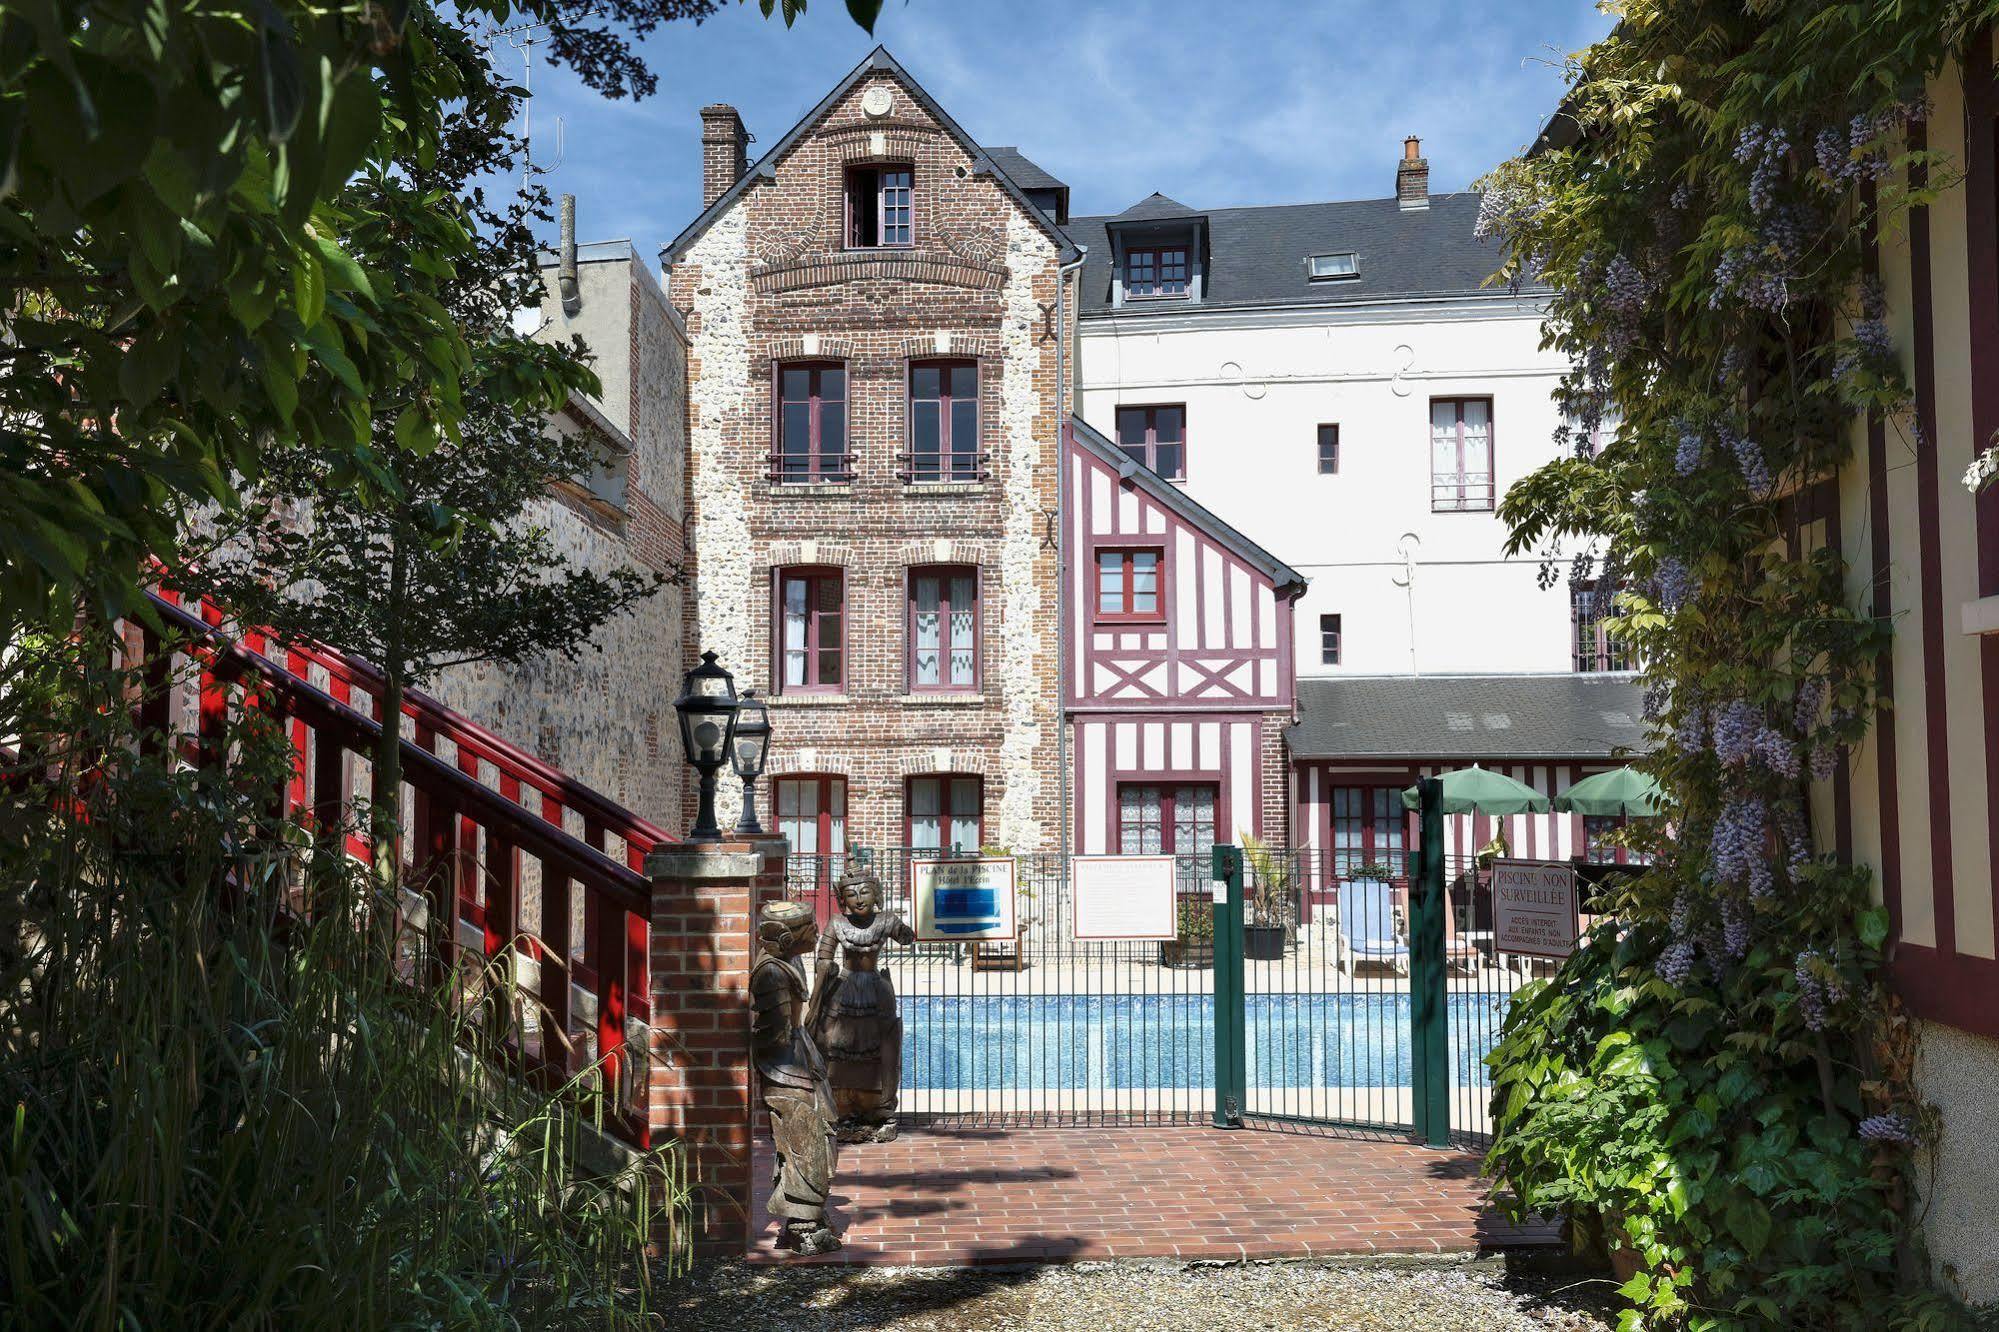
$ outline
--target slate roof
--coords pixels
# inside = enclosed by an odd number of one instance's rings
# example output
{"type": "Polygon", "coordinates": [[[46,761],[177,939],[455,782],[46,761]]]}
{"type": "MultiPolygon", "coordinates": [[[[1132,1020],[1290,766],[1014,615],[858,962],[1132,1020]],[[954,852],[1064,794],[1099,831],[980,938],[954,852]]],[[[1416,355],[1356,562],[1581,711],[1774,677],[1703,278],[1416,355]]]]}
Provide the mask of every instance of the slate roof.
{"type": "Polygon", "coordinates": [[[1175,200],[1158,192],[1154,193],[1128,208],[1108,221],[1119,223],[1187,218],[1197,218],[1203,215],[1175,200]]]}
{"type": "Polygon", "coordinates": [[[1024,191],[1047,189],[1052,190],[1066,189],[1067,185],[1027,158],[1015,146],[988,146],[983,149],[990,160],[1024,191]]]}
{"type": "Polygon", "coordinates": [[[1302,590],[1309,580],[1188,496],[1182,488],[1165,480],[1151,469],[1127,456],[1115,443],[1080,418],[1072,415],[1068,419],[1074,439],[1082,446],[1119,470],[1120,476],[1131,481],[1166,508],[1209,535],[1270,578],[1280,594],[1288,587],[1302,590]]]}
{"type": "Polygon", "coordinates": [[[1147,303],[1147,314],[1237,306],[1345,304],[1399,298],[1504,291],[1482,286],[1504,259],[1499,241],[1481,241],[1472,235],[1480,203],[1477,193],[1433,194],[1428,210],[1403,210],[1395,199],[1213,209],[1198,213],[1157,194],[1115,217],[1073,217],[1065,230],[1078,245],[1087,246],[1081,312],[1084,316],[1109,312],[1112,250],[1107,226],[1140,219],[1142,210],[1172,207],[1207,220],[1207,275],[1203,300],[1186,306],[1147,303]],[[1350,251],[1358,254],[1360,275],[1353,279],[1313,282],[1307,277],[1307,256],[1350,251]]]}
{"type": "Polygon", "coordinates": [[[1607,759],[1646,751],[1650,745],[1642,715],[1642,686],[1633,675],[1576,674],[1301,678],[1295,685],[1301,720],[1285,732],[1293,753],[1299,758],[1488,759],[1607,759]]]}
{"type": "Polygon", "coordinates": [[[661,250],[662,265],[671,266],[759,178],[775,178],[775,164],[824,116],[836,106],[856,84],[873,71],[886,72],[900,82],[917,103],[972,157],[972,174],[989,174],[1028,216],[1040,222],[1054,240],[1064,263],[1076,259],[1076,250],[1070,237],[1027,198],[1021,185],[963,130],[882,45],[875,48],[743,173],[742,177],[661,250]]]}

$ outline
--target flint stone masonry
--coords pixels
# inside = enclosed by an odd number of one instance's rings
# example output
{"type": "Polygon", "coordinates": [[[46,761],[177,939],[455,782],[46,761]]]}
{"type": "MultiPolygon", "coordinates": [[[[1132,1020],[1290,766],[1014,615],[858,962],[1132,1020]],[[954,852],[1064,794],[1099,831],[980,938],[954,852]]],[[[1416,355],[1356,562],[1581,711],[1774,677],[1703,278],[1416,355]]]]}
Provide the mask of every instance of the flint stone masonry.
{"type": "MultiPolygon", "coordinates": [[[[554,256],[546,256],[541,339],[582,337],[603,391],[588,407],[625,438],[614,443],[586,419],[590,412],[560,412],[552,428],[593,433],[614,452],[626,442],[632,448],[622,503],[608,503],[581,486],[564,485],[529,506],[524,521],[546,527],[564,558],[600,574],[622,567],[668,576],[684,559],[682,527],[686,465],[686,336],[678,316],[627,242],[582,246],[576,309],[565,313],[554,287],[554,256]]],[[[632,610],[600,627],[588,641],[513,665],[477,663],[444,671],[431,690],[440,700],[641,815],[677,833],[681,823],[685,777],[672,708],[684,657],[684,591],[669,585],[632,610]]]]}
{"type": "MultiPolygon", "coordinates": [[[[1056,494],[1056,244],[887,70],[862,78],[714,220],[669,272],[669,288],[690,329],[690,538],[699,592],[689,620],[689,649],[713,648],[740,681],[774,694],[772,774],[840,775],[847,781],[848,840],[875,846],[903,843],[907,779],[933,773],[980,775],[984,784],[984,842],[1024,851],[1057,845],[1056,494]],[[942,353],[976,360],[980,371],[980,448],[989,455],[989,478],[974,484],[906,484],[898,474],[907,445],[906,377],[909,361],[942,353]],[[845,363],[852,482],[793,487],[769,481],[776,363],[804,357],[845,363]],[[943,563],[974,567],[979,581],[979,685],[941,705],[909,688],[906,597],[912,568],[943,563]],[[777,670],[773,609],[780,571],[801,566],[838,568],[845,583],[845,682],[836,695],[789,695],[767,689],[777,670]],[[852,162],[908,162],[914,169],[914,247],[899,252],[846,249],[843,180],[852,162]],[[871,117],[861,104],[877,88],[891,109],[871,117]]],[[[740,792],[723,783],[722,817],[734,818],[740,792]]]]}

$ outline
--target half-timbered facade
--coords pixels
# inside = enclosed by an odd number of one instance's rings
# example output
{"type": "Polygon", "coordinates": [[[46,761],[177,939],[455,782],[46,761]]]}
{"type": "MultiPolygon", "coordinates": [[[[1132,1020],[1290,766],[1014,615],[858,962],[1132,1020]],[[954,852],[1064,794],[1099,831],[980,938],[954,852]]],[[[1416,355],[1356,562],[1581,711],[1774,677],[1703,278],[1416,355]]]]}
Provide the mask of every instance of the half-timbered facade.
{"type": "Polygon", "coordinates": [[[1243,833],[1282,843],[1288,834],[1282,730],[1292,717],[1292,607],[1305,585],[1302,576],[1217,518],[1084,422],[1072,420],[1067,429],[1065,532],[1070,573],[1064,603],[1073,774],[1075,847],[1083,853],[1204,852],[1215,840],[1238,841],[1243,833]]]}
{"type": "Polygon", "coordinates": [[[1856,426],[1852,458],[1839,476],[1796,497],[1794,542],[1837,546],[1844,555],[1851,595],[1895,631],[1878,676],[1884,703],[1853,763],[1816,792],[1813,823],[1840,857],[1868,866],[1894,924],[1894,980],[1922,1029],[1921,1092],[1940,1112],[1943,1144],[1926,1168],[1925,1239],[1940,1274],[1974,1300],[1999,1301],[1999,1253],[1993,1221],[1999,1174],[1993,1107],[1999,1103],[1999,485],[1968,495],[1960,480],[1978,453],[1999,443],[1999,55],[1989,28],[1928,88],[1931,114],[1908,128],[1913,146],[1937,154],[1936,179],[1950,183],[1932,202],[1890,220],[1868,246],[1886,300],[1886,321],[1915,394],[1915,420],[1871,418],[1856,426]]]}

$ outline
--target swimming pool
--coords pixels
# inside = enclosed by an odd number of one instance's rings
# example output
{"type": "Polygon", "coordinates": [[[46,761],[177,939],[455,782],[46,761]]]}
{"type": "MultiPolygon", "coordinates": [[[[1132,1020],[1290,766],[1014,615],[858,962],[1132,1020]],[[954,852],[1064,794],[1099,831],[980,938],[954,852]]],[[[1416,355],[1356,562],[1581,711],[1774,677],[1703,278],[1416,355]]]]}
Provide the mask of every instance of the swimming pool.
{"type": "MultiPolygon", "coordinates": [[[[900,1001],[904,1019],[903,1086],[908,1090],[997,1092],[1180,1089],[1204,1091],[1214,1086],[1214,1012],[1212,995],[907,996],[900,1001]]],[[[1246,1047],[1250,1088],[1358,1089],[1407,1086],[1411,1081],[1407,993],[1250,995],[1246,997],[1246,1047]]],[[[1484,1059],[1496,1040],[1507,996],[1496,994],[1453,994],[1447,1003],[1453,1079],[1461,1087],[1486,1086],[1484,1059]]]]}

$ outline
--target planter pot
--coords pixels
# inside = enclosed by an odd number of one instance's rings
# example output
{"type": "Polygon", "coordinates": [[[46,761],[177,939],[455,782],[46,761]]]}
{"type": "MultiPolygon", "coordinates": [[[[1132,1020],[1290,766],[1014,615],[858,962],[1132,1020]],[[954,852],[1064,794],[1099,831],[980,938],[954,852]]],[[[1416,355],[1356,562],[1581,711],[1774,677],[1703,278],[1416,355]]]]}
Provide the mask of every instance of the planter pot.
{"type": "Polygon", "coordinates": [[[1208,968],[1214,965],[1214,953],[1212,940],[1178,940],[1160,943],[1160,965],[1171,968],[1208,968]]]}
{"type": "Polygon", "coordinates": [[[1614,1280],[1621,1285],[1644,1269],[1641,1253],[1629,1244],[1623,1232],[1621,1215],[1612,1211],[1602,1217],[1602,1235],[1604,1246],[1614,1280]]]}
{"type": "Polygon", "coordinates": [[[1283,925],[1267,925],[1245,924],[1243,956],[1249,960],[1281,960],[1284,954],[1287,930],[1283,925]]]}

